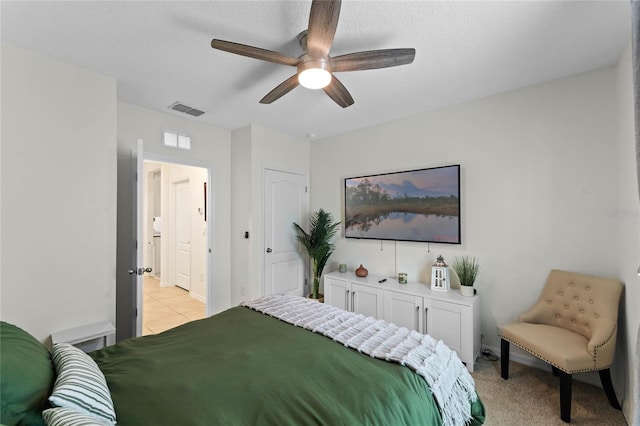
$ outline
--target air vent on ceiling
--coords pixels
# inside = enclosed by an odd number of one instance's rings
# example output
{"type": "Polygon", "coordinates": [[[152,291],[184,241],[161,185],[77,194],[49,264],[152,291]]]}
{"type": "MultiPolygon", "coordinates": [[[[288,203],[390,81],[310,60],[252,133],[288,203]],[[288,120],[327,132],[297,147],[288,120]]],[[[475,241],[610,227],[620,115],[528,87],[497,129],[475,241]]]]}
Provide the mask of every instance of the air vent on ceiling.
{"type": "Polygon", "coordinates": [[[177,111],[193,116],[197,117],[205,113],[204,112],[204,111],[199,110],[186,105],[180,102],[174,102],[169,108],[173,110],[177,111]]]}

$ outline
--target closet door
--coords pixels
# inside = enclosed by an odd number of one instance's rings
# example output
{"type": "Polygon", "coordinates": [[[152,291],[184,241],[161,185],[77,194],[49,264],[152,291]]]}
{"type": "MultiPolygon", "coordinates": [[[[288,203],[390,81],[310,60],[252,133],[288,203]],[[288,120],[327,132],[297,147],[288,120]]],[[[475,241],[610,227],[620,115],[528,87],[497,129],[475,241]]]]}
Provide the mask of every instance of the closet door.
{"type": "Polygon", "coordinates": [[[298,223],[305,228],[308,215],[308,197],[306,191],[306,176],[298,174],[266,169],[264,173],[264,227],[265,231],[263,252],[264,260],[264,296],[284,293],[302,296],[304,292],[305,276],[305,258],[299,247],[293,223],[298,223]]]}

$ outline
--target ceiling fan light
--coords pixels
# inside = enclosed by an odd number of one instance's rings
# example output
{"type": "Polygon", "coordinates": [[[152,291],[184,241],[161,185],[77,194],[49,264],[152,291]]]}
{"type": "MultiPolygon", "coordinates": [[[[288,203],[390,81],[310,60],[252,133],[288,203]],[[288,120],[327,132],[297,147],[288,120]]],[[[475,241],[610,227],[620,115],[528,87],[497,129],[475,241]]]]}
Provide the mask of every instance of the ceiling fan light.
{"type": "Polygon", "coordinates": [[[311,58],[307,53],[300,58],[301,60],[297,67],[298,75],[298,83],[305,88],[314,89],[320,89],[330,85],[332,78],[330,64],[324,59],[317,59],[311,58]]]}
{"type": "Polygon", "coordinates": [[[300,84],[304,87],[311,89],[320,89],[326,87],[331,81],[332,77],[330,72],[325,69],[321,68],[309,68],[302,71],[298,74],[298,80],[300,84]]]}

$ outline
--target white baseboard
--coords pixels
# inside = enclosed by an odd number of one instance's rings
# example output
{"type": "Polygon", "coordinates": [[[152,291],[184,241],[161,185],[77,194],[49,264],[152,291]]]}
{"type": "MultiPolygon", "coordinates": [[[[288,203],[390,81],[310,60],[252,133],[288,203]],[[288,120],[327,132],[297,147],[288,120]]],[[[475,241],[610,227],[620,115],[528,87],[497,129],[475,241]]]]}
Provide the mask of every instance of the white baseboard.
{"type": "MultiPolygon", "coordinates": [[[[509,357],[510,361],[513,361],[525,365],[543,370],[549,370],[550,366],[546,363],[535,357],[530,355],[516,347],[510,344],[510,352],[509,357]]],[[[488,350],[492,352],[500,358],[501,350],[498,348],[488,346],[484,346],[483,350],[488,350]]]]}
{"type": "MultiPolygon", "coordinates": [[[[203,295],[197,294],[191,291],[189,291],[189,296],[194,299],[205,304],[206,306],[206,297],[203,295]]],[[[170,283],[165,281],[161,281],[159,285],[160,288],[165,287],[163,288],[170,287],[174,287],[174,285],[170,283]]]]}
{"type": "Polygon", "coordinates": [[[206,306],[206,297],[202,295],[194,293],[195,292],[189,292],[190,297],[196,300],[205,304],[206,306]]]}

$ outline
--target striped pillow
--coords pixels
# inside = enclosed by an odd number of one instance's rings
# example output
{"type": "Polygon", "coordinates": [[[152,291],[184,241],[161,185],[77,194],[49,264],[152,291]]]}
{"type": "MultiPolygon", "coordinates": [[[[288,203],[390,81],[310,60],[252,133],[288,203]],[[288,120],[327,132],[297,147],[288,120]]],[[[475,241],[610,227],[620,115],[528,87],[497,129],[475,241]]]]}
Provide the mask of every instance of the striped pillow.
{"type": "Polygon", "coordinates": [[[116,423],[115,411],[105,377],[93,359],[79,349],[67,343],[60,343],[53,346],[52,353],[52,359],[56,370],[57,376],[52,393],[49,400],[53,406],[69,408],[104,419],[112,424],[116,423]]]}
{"type": "Polygon", "coordinates": [[[110,426],[112,423],[94,416],[82,413],[74,409],[66,408],[52,408],[43,411],[42,416],[47,426],[110,426]]]}

